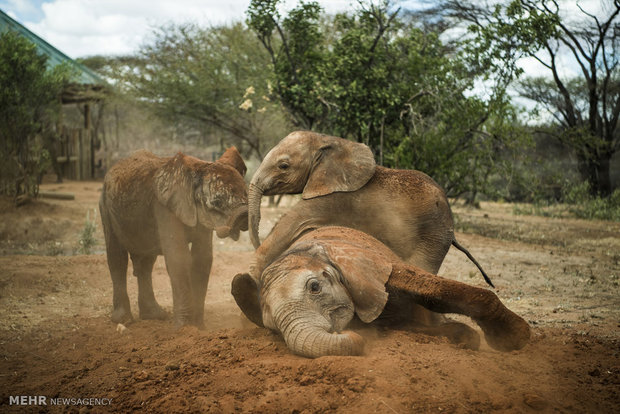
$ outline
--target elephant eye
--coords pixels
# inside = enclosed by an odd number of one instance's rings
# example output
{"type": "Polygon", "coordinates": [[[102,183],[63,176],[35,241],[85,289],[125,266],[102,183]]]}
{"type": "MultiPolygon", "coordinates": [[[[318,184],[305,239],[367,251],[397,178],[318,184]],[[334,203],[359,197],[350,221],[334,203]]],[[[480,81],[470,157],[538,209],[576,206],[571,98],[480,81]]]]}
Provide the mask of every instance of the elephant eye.
{"type": "Polygon", "coordinates": [[[281,170],[285,170],[289,168],[289,164],[287,163],[280,163],[278,166],[279,169],[281,170]]]}
{"type": "Polygon", "coordinates": [[[319,281],[313,279],[309,282],[308,287],[309,291],[313,294],[317,294],[321,292],[321,285],[319,281]]]}

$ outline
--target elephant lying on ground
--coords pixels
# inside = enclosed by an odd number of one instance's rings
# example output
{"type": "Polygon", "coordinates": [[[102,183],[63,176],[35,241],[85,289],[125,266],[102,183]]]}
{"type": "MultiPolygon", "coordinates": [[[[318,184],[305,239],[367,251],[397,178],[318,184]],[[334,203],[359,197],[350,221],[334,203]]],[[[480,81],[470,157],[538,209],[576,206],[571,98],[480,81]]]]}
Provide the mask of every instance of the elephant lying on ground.
{"type": "Polygon", "coordinates": [[[244,181],[245,165],[236,148],[231,147],[215,162],[207,162],[180,153],[171,158],[160,158],[147,151],[139,151],[114,165],[106,175],[99,205],[106,243],[107,259],[113,284],[113,305],[112,320],[119,323],[132,320],[126,280],[129,253],[133,264],[134,274],[138,279],[138,304],[141,319],[162,319],[167,316],[155,300],[151,278],[152,269],[157,256],[163,254],[172,285],[174,320],[176,325],[203,325],[204,302],[212,260],[212,235],[214,228],[219,238],[230,237],[237,241],[240,230],[247,230],[247,189],[244,181]]]}
{"type": "Polygon", "coordinates": [[[232,283],[232,292],[237,303],[249,319],[260,325],[280,332],[289,348],[296,354],[309,357],[328,355],[360,355],[363,351],[363,339],[356,332],[344,330],[355,316],[367,324],[374,321],[419,323],[416,331],[445,336],[453,341],[477,350],[480,339],[476,331],[464,324],[455,322],[427,326],[431,313],[459,313],[470,317],[482,328],[489,346],[502,351],[518,350],[527,344],[530,336],[529,326],[523,319],[507,309],[493,292],[436,276],[414,266],[406,264],[378,240],[357,230],[341,227],[322,227],[304,235],[262,272],[258,282],[248,274],[237,274],[232,283]]]}
{"type": "Polygon", "coordinates": [[[445,194],[441,187],[424,173],[412,170],[397,170],[376,166],[371,150],[365,145],[339,138],[299,130],[288,135],[267,154],[252,179],[249,190],[249,218],[250,236],[256,251],[250,274],[256,278],[266,266],[282,253],[302,234],[318,227],[329,225],[345,226],[363,231],[380,240],[404,260],[432,273],[437,273],[451,245],[464,252],[480,270],[488,284],[494,286],[472,255],[455,240],[452,214],[445,194]],[[303,197],[274,227],[261,245],[258,234],[260,219],[260,203],[263,195],[299,194],[303,197]]]}

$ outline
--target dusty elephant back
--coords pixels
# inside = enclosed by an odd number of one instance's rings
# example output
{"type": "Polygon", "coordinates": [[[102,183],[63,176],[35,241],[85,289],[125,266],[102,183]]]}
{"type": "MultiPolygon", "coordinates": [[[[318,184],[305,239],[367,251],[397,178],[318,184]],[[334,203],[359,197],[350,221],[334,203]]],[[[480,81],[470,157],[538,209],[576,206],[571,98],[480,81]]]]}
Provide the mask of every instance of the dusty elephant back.
{"type": "Polygon", "coordinates": [[[250,238],[257,251],[252,269],[253,276],[257,277],[261,270],[283,252],[304,232],[324,226],[342,226],[360,230],[373,236],[386,245],[406,262],[417,265],[430,272],[437,272],[454,239],[452,214],[444,192],[439,185],[428,176],[420,171],[388,169],[375,164],[371,151],[367,146],[340,138],[324,136],[305,131],[291,133],[271,150],[253,177],[249,189],[249,218],[250,238]],[[263,195],[294,194],[302,193],[302,198],[272,229],[265,242],[261,244],[258,234],[260,219],[260,202],[263,195]]]}
{"type": "Polygon", "coordinates": [[[130,157],[118,161],[109,171],[106,175],[104,181],[104,196],[107,201],[124,205],[129,208],[132,199],[139,198],[143,200],[153,198],[153,193],[152,188],[156,172],[166,163],[169,158],[158,157],[151,153],[145,150],[135,151],[130,157]]]}
{"type": "Polygon", "coordinates": [[[375,173],[368,183],[355,192],[335,192],[324,196],[301,200],[274,226],[265,244],[260,247],[257,255],[262,255],[260,266],[266,266],[291,245],[285,242],[294,240],[309,229],[314,229],[325,226],[341,226],[362,231],[377,239],[407,263],[414,264],[430,272],[437,272],[454,239],[453,220],[448,202],[443,191],[430,177],[418,171],[388,169],[383,167],[377,167],[375,173]]]}
{"type": "Polygon", "coordinates": [[[413,191],[423,194],[435,194],[446,196],[440,186],[428,175],[418,170],[396,169],[377,166],[374,175],[369,181],[381,186],[389,191],[400,191],[404,190],[413,191]]]}
{"type": "Polygon", "coordinates": [[[448,201],[442,188],[426,174],[415,170],[397,170],[378,166],[371,180],[361,189],[353,207],[357,212],[351,215],[356,221],[349,226],[370,234],[386,245],[402,259],[409,263],[415,264],[431,272],[437,272],[454,238],[454,228],[452,215],[448,201]]]}
{"type": "Polygon", "coordinates": [[[158,241],[157,229],[152,212],[153,205],[156,201],[153,191],[154,179],[155,174],[165,163],[167,159],[159,157],[145,150],[141,150],[134,153],[129,157],[119,161],[112,167],[106,175],[100,200],[100,214],[106,230],[111,232],[126,249],[134,253],[160,254],[160,247],[158,241]]]}
{"type": "Polygon", "coordinates": [[[292,248],[301,243],[306,242],[315,243],[324,246],[328,250],[331,244],[338,242],[342,250],[345,254],[342,256],[352,256],[347,254],[347,245],[353,250],[357,252],[362,251],[369,251],[369,260],[375,258],[375,261],[388,262],[399,262],[400,260],[396,254],[375,238],[363,232],[344,227],[334,226],[328,226],[317,229],[302,236],[293,244],[292,248]]]}

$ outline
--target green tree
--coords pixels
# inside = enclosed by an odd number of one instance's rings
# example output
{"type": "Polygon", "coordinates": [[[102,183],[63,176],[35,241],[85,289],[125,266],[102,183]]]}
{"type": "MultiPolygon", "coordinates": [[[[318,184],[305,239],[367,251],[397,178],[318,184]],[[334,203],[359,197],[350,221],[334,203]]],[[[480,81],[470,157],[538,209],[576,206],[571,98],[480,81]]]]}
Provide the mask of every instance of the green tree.
{"type": "Polygon", "coordinates": [[[513,131],[517,127],[502,84],[486,99],[473,96],[475,80],[489,73],[478,61],[472,69],[472,59],[452,46],[440,42],[440,33],[432,30],[431,26],[417,27],[416,21],[400,17],[400,10],[392,7],[389,2],[361,3],[355,13],[338,15],[332,18],[321,18],[317,3],[301,3],[283,18],[277,10],[278,0],[253,0],[248,11],[248,22],[272,57],[273,78],[280,87],[273,91],[299,126],[364,142],[372,148],[379,163],[395,167],[420,169],[432,176],[452,195],[469,193],[471,201],[478,192],[487,191],[486,182],[489,175],[499,173],[496,154],[510,147],[507,141],[523,137],[513,131]],[[306,37],[313,39],[302,53],[291,52],[291,39],[306,37]]]}
{"type": "Polygon", "coordinates": [[[574,150],[578,160],[578,170],[583,180],[587,181],[593,194],[607,196],[611,195],[610,160],[614,153],[620,149],[620,135],[619,131],[620,101],[619,29],[620,1],[601,2],[601,11],[587,10],[577,2],[552,0],[520,0],[489,2],[454,0],[445,0],[440,3],[439,13],[469,24],[470,31],[476,35],[476,40],[490,59],[513,68],[520,57],[530,57],[538,61],[548,76],[526,78],[521,82],[520,91],[523,96],[537,102],[555,118],[557,127],[553,135],[574,150]],[[576,7],[579,12],[567,12],[570,6],[576,7]],[[571,69],[576,69],[576,74],[565,75],[571,69]]]}
{"type": "Polygon", "coordinates": [[[397,18],[398,10],[388,13],[386,4],[379,6],[371,4],[367,7],[361,5],[357,13],[353,15],[340,14],[335,17],[333,24],[338,36],[334,40],[327,59],[326,82],[329,89],[325,92],[325,100],[330,103],[329,122],[332,133],[362,141],[374,148],[378,153],[379,162],[383,163],[381,137],[384,127],[395,121],[403,107],[403,92],[408,93],[402,89],[403,85],[397,78],[402,67],[402,41],[397,31],[405,26],[397,18]]]}
{"type": "Polygon", "coordinates": [[[272,131],[283,124],[281,111],[269,98],[269,85],[266,74],[268,58],[254,35],[241,24],[204,29],[191,24],[161,27],[154,32],[154,40],[142,48],[137,56],[124,57],[111,64],[107,75],[118,80],[118,85],[122,91],[129,93],[154,110],[159,116],[185,128],[201,131],[209,130],[236,145],[247,153],[255,153],[260,159],[274,137],[272,131]]]}
{"type": "Polygon", "coordinates": [[[319,26],[321,9],[317,2],[301,2],[283,19],[277,9],[281,0],[252,0],[247,11],[249,27],[254,30],[258,38],[268,53],[272,67],[275,93],[289,115],[294,125],[309,130],[320,124],[326,115],[327,106],[321,96],[321,80],[324,73],[326,60],[324,35],[319,26]]]}
{"type": "Polygon", "coordinates": [[[47,69],[47,57],[37,53],[36,46],[25,38],[11,31],[0,34],[0,157],[3,161],[0,168],[1,174],[0,193],[16,197],[23,194],[34,195],[38,194],[39,176],[49,165],[49,154],[43,147],[40,138],[42,134],[53,133],[52,129],[61,110],[60,94],[69,81],[70,71],[65,65],[58,65],[51,69],[47,69]]]}

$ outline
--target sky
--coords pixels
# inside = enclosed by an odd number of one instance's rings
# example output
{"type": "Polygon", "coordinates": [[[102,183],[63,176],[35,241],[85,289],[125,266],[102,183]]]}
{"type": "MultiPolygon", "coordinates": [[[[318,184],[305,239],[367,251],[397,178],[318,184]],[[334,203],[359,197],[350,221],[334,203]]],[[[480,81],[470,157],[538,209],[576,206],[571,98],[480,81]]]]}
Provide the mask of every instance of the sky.
{"type": "MultiPolygon", "coordinates": [[[[178,23],[192,22],[203,25],[218,25],[246,20],[245,12],[251,0],[0,0],[0,9],[67,55],[73,58],[101,55],[125,55],[135,53],[143,44],[147,43],[154,29],[171,22],[178,23]]],[[[356,9],[358,0],[317,0],[328,13],[332,13],[356,9]]],[[[579,4],[587,10],[596,14],[610,5],[608,0],[579,0],[579,4]]],[[[539,75],[546,72],[534,58],[525,58],[518,63],[529,74],[539,75]]],[[[561,2],[565,15],[583,20],[583,16],[577,7],[577,1],[567,0],[561,2]]],[[[572,62],[571,56],[560,56],[563,75],[575,75],[579,68],[572,62]]],[[[284,0],[284,9],[290,9],[297,4],[298,0],[284,0]]],[[[408,4],[406,0],[399,4],[408,4]]],[[[417,0],[410,0],[412,4],[417,0]]]]}
{"type": "MultiPolygon", "coordinates": [[[[153,29],[171,22],[178,23],[192,22],[204,25],[214,25],[225,24],[244,20],[250,0],[0,0],[0,9],[4,12],[71,58],[85,57],[95,55],[125,55],[137,51],[140,46],[146,42],[153,29]]],[[[353,0],[318,0],[327,12],[353,10],[357,2],[353,0]]],[[[298,2],[290,0],[284,2],[285,7],[292,7],[298,2]]]]}

